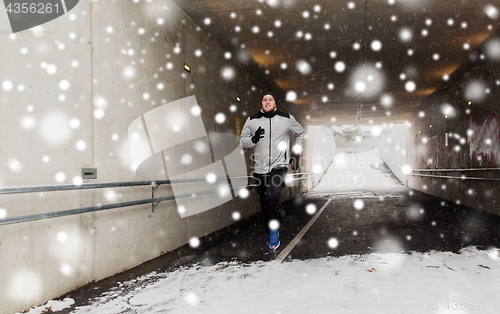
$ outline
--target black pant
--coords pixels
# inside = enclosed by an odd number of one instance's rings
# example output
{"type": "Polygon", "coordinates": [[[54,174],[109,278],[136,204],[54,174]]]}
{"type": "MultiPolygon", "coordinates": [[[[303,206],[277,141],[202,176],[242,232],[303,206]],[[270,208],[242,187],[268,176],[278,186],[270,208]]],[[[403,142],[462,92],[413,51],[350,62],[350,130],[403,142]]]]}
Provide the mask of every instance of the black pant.
{"type": "Polygon", "coordinates": [[[281,193],[285,185],[285,179],[287,172],[287,168],[277,168],[266,174],[254,174],[255,180],[256,178],[257,189],[260,199],[261,208],[264,214],[266,225],[266,230],[269,235],[269,222],[272,220],[277,220],[280,224],[281,213],[281,209],[279,201],[281,193]]]}

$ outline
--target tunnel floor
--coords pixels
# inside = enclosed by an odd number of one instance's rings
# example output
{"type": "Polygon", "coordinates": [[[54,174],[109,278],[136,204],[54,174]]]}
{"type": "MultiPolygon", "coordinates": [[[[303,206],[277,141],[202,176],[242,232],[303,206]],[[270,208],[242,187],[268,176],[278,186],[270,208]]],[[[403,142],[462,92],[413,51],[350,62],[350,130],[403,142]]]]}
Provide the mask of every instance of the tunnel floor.
{"type": "Polygon", "coordinates": [[[338,256],[379,252],[413,252],[444,251],[459,252],[462,247],[474,246],[481,250],[500,247],[500,217],[495,215],[452,203],[402,186],[398,191],[382,192],[363,192],[359,191],[336,193],[308,194],[283,202],[283,216],[280,234],[281,245],[275,253],[267,253],[263,216],[258,214],[242,220],[228,227],[202,238],[200,246],[194,249],[188,245],[182,247],[128,271],[89,285],[65,296],[75,300],[75,304],[59,313],[70,313],[76,307],[85,305],[108,289],[115,287],[122,282],[136,278],[154,271],[158,273],[172,271],[183,267],[195,265],[212,265],[222,262],[230,262],[247,263],[274,260],[314,216],[306,213],[306,206],[313,203],[318,209],[329,200],[330,202],[301,239],[285,258],[285,262],[295,259],[306,260],[330,256],[338,256]],[[332,248],[332,239],[339,245],[332,248]]]}

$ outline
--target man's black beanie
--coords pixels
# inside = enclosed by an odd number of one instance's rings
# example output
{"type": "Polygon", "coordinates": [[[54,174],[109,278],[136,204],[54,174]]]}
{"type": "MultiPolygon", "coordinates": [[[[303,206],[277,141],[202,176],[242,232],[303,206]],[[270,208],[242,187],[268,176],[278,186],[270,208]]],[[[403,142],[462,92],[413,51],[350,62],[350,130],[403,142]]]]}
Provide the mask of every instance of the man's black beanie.
{"type": "Polygon", "coordinates": [[[269,91],[264,93],[263,92],[261,99],[261,103],[262,102],[262,98],[263,100],[264,96],[269,95],[271,95],[274,99],[277,104],[278,100],[276,96],[273,92],[269,91]]]}

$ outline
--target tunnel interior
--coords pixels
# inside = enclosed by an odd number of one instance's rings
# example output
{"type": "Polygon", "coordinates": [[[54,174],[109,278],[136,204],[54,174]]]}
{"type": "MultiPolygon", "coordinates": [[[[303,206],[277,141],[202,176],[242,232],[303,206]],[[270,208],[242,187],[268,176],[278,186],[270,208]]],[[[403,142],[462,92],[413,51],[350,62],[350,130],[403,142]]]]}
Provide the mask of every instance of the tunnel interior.
{"type": "MultiPolygon", "coordinates": [[[[32,311],[70,313],[107,309],[111,312],[188,311],[224,312],[233,307],[215,302],[229,292],[240,292],[241,309],[248,312],[302,312],[337,309],[338,304],[362,301],[362,296],[390,301],[381,295],[397,294],[393,301],[409,300],[416,287],[438,283],[415,297],[422,300],[439,296],[438,302],[425,304],[430,311],[437,303],[443,311],[465,300],[469,310],[495,311],[490,297],[499,291],[492,279],[498,270],[500,223],[498,201],[500,134],[497,99],[500,93],[500,3],[496,0],[357,0],[350,1],[250,0],[134,0],[124,1],[46,1],[36,10],[7,0],[0,9],[0,106],[3,118],[0,129],[0,292],[1,313],[32,311]],[[242,128],[261,108],[262,92],[273,91],[279,112],[292,115],[307,132],[297,171],[289,167],[286,186],[281,195],[281,245],[275,253],[267,252],[265,224],[254,182],[254,150],[241,147],[242,128]],[[149,292],[165,279],[168,299],[149,292]],[[274,270],[289,281],[290,289],[271,280],[274,270]],[[464,282],[471,282],[476,292],[461,291],[464,282]],[[380,282],[390,282],[395,288],[406,283],[405,289],[393,290],[380,282]],[[442,270],[462,276],[450,279],[442,270]],[[268,308],[258,307],[255,303],[275,304],[268,308]],[[342,285],[331,285],[338,278],[342,285]]],[[[380,303],[363,304],[367,312],[380,303]]],[[[292,152],[293,140],[283,146],[292,152]]]]}

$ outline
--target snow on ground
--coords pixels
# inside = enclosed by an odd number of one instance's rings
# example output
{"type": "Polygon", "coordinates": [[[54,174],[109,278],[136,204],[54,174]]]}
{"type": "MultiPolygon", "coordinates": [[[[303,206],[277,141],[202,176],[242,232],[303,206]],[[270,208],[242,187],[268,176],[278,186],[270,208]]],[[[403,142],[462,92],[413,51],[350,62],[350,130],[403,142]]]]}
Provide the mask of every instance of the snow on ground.
{"type": "Polygon", "coordinates": [[[334,158],[334,160],[319,183],[310,191],[313,193],[335,192],[354,191],[358,190],[366,191],[381,191],[398,189],[403,185],[398,181],[385,174],[379,169],[379,165],[385,164],[378,154],[378,148],[367,152],[356,154],[337,154],[334,158]]]}
{"type": "Polygon", "coordinates": [[[409,253],[377,253],[323,258],[303,261],[297,260],[280,264],[273,262],[258,262],[250,264],[240,264],[236,262],[222,263],[212,266],[193,266],[167,273],[154,273],[120,284],[120,288],[116,288],[104,293],[90,305],[77,308],[73,313],[115,314],[120,313],[409,313],[498,313],[500,309],[499,291],[500,261],[498,250],[480,251],[473,247],[462,249],[461,254],[445,252],[409,253]]]}
{"type": "MultiPolygon", "coordinates": [[[[376,253],[322,258],[304,261],[294,260],[280,264],[276,262],[259,262],[243,264],[236,261],[209,266],[196,266],[185,267],[169,273],[152,273],[123,283],[103,293],[89,305],[75,308],[72,313],[82,314],[151,313],[406,313],[500,313],[500,300],[497,301],[500,290],[500,252],[496,247],[484,252],[472,247],[467,247],[458,254],[447,252],[376,253]]],[[[361,154],[338,156],[325,174],[332,180],[322,180],[312,192],[361,191],[391,191],[403,186],[377,168],[382,162],[376,150],[361,154]],[[331,185],[336,175],[351,180],[353,187],[331,185]]],[[[50,306],[53,312],[72,304],[71,298],[58,302],[50,301],[47,305],[30,310],[30,314],[40,314],[50,306]]]]}
{"type": "Polygon", "coordinates": [[[46,303],[45,305],[38,307],[33,307],[27,312],[25,313],[30,314],[42,314],[46,313],[57,312],[70,307],[76,302],[73,299],[69,298],[65,298],[65,299],[58,301],[51,300],[46,303]]]}

